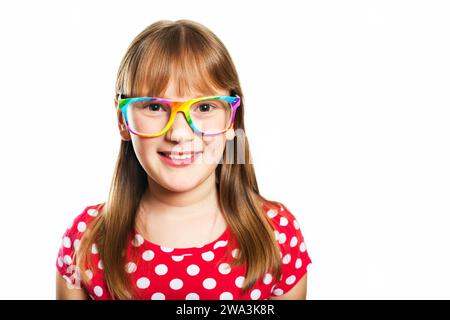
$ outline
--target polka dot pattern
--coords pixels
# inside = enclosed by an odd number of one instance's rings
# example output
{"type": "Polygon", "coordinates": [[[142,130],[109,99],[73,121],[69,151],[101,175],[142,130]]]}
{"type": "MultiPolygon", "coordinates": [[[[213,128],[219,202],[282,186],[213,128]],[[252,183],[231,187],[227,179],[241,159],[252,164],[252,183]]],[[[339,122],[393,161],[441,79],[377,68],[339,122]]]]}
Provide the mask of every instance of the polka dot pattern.
{"type": "Polygon", "coordinates": [[[192,264],[190,265],[189,265],[187,269],[187,273],[192,276],[194,276],[198,274],[199,274],[200,270],[200,269],[197,264],[192,264]]]}
{"type": "Polygon", "coordinates": [[[176,278],[176,279],[171,280],[169,286],[174,290],[178,290],[182,288],[183,286],[183,281],[180,279],[176,278]]]}
{"type": "Polygon", "coordinates": [[[149,287],[150,284],[150,280],[146,277],[142,277],[138,279],[136,283],[137,287],[141,289],[145,289],[149,287]]]}
{"type": "MultiPolygon", "coordinates": [[[[273,296],[280,296],[290,291],[299,281],[307,271],[311,263],[298,220],[283,206],[274,207],[264,206],[267,217],[273,227],[274,236],[279,249],[279,260],[281,267],[281,279],[276,278],[272,272],[264,272],[254,286],[245,292],[241,291],[245,282],[245,265],[231,267],[233,261],[239,258],[242,253],[233,240],[230,227],[214,241],[190,248],[177,248],[156,244],[149,241],[135,230],[130,233],[125,249],[121,253],[124,258],[124,270],[132,282],[134,299],[158,300],[266,300],[273,296]]],[[[74,219],[61,238],[60,247],[56,261],[56,268],[71,288],[80,287],[80,282],[88,279],[90,283],[82,283],[92,299],[105,300],[112,299],[103,274],[106,267],[100,254],[98,245],[95,241],[88,250],[92,264],[92,269],[86,270],[85,277],[80,278],[74,254],[91,222],[103,213],[98,205],[88,207],[74,219]]]]}
{"type": "Polygon", "coordinates": [[[153,294],[152,293],[151,300],[165,300],[165,296],[164,294],[160,292],[157,292],[153,294]]]}
{"type": "Polygon", "coordinates": [[[233,296],[232,293],[228,292],[224,292],[220,294],[219,299],[220,300],[233,300],[233,296]]]}
{"type": "Polygon", "coordinates": [[[203,281],[203,287],[206,289],[210,290],[215,288],[216,286],[216,280],[212,278],[208,278],[203,281]]]}
{"type": "Polygon", "coordinates": [[[98,286],[95,286],[93,290],[95,294],[97,297],[101,297],[103,295],[103,291],[102,287],[101,287],[97,285],[98,286]]]}
{"type": "Polygon", "coordinates": [[[168,271],[168,267],[164,264],[160,264],[155,267],[155,272],[156,274],[161,276],[166,274],[168,271]]]}
{"type": "Polygon", "coordinates": [[[125,268],[127,273],[132,273],[136,271],[137,269],[137,265],[135,263],[131,262],[130,262],[126,264],[126,268],[125,268]]]}
{"type": "Polygon", "coordinates": [[[84,222],[79,222],[77,226],[78,231],[80,232],[84,232],[86,229],[86,223],[84,222]]]}
{"type": "Polygon", "coordinates": [[[154,251],[150,250],[146,250],[142,255],[143,260],[147,261],[151,261],[154,257],[155,255],[154,251]]]}

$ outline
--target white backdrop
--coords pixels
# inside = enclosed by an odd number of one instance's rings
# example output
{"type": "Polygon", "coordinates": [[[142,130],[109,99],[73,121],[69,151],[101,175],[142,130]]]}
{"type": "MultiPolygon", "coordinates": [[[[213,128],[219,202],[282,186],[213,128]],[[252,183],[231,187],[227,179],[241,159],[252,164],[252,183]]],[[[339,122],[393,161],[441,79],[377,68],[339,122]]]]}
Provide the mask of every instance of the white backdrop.
{"type": "Polygon", "coordinates": [[[239,73],[246,100],[246,126],[261,193],[268,198],[284,202],[299,220],[313,264],[309,270],[308,299],[450,299],[450,232],[450,94],[450,3],[445,1],[173,1],[77,1],[10,1],[0,3],[0,75],[2,122],[2,149],[1,156],[0,299],[54,299],[55,260],[62,234],[72,219],[88,205],[99,203],[106,198],[120,141],[113,103],[115,77],[119,63],[129,43],[146,26],[160,19],[192,19],[204,24],[220,37],[232,55],[239,73]]]}

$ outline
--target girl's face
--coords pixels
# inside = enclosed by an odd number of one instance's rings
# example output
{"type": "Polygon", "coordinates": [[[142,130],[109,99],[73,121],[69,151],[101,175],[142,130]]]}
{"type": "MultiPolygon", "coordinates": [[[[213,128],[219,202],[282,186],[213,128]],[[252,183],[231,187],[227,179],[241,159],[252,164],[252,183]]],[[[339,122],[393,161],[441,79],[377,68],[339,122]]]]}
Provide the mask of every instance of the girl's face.
{"type": "MultiPolygon", "coordinates": [[[[162,136],[151,138],[142,138],[131,133],[127,130],[123,117],[122,112],[118,109],[119,129],[123,140],[131,140],[136,156],[150,179],[157,183],[162,187],[173,192],[178,192],[187,191],[194,188],[210,177],[215,179],[215,169],[223,154],[227,139],[233,139],[234,135],[234,130],[230,129],[225,133],[219,135],[204,137],[194,132],[189,125],[183,113],[178,113],[170,129],[162,136]],[[182,160],[189,163],[182,166],[176,164],[181,162],[163,155],[162,152],[198,152],[197,157],[193,160],[182,160]]],[[[198,94],[194,96],[177,97],[172,83],[169,83],[167,90],[160,98],[164,98],[174,100],[185,100],[197,98],[206,95],[198,94]]],[[[214,91],[209,95],[230,95],[226,90],[220,90],[214,91]]]]}

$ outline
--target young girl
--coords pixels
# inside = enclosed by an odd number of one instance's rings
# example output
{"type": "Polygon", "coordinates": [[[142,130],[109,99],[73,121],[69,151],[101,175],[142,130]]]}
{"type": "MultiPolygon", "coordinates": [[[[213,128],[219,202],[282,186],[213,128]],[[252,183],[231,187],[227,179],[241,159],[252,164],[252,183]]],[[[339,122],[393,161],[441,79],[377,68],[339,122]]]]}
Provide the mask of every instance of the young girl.
{"type": "Polygon", "coordinates": [[[306,299],[307,266],[311,263],[298,221],[282,203],[268,200],[260,195],[244,130],[244,100],[235,66],[223,43],[210,30],[198,23],[188,20],[168,21],[163,19],[147,27],[131,43],[120,65],[117,78],[115,103],[122,142],[107,202],[88,206],[74,218],[73,223],[64,233],[57,261],[57,299],[253,299],[306,299]]]}

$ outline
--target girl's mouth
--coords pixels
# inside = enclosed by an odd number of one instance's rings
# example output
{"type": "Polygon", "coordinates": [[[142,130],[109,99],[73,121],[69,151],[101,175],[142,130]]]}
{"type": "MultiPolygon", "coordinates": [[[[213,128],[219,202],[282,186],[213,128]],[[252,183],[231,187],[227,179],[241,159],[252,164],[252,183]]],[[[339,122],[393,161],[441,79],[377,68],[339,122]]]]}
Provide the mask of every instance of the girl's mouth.
{"type": "Polygon", "coordinates": [[[202,152],[201,151],[197,152],[185,152],[181,153],[175,152],[167,152],[159,151],[158,153],[161,159],[167,164],[174,167],[184,167],[194,163],[195,161],[202,152]]]}

